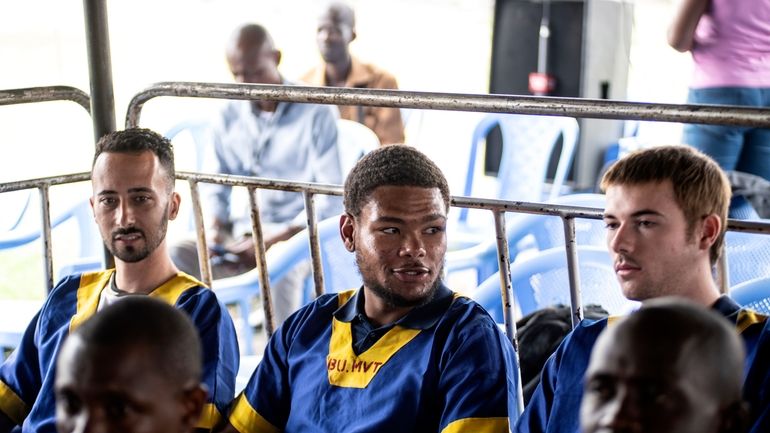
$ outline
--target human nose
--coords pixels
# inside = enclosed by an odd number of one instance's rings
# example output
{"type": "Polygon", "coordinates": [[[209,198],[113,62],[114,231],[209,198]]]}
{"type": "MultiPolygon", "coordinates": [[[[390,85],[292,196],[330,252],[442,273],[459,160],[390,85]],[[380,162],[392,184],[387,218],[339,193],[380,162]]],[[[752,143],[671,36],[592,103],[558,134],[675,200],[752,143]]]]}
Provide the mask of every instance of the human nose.
{"type": "Polygon", "coordinates": [[[117,216],[119,227],[129,227],[134,225],[135,221],[135,213],[133,208],[128,201],[122,201],[118,208],[117,216]]]}
{"type": "Polygon", "coordinates": [[[608,245],[611,251],[618,253],[628,253],[633,251],[634,245],[634,235],[631,229],[625,223],[621,223],[613,230],[608,230],[608,245]]]}
{"type": "Polygon", "coordinates": [[[632,394],[625,390],[618,390],[618,394],[615,397],[605,408],[606,409],[602,415],[599,423],[602,428],[608,431],[623,433],[638,433],[642,431],[640,419],[640,414],[637,402],[635,402],[632,394]]]}
{"type": "Polygon", "coordinates": [[[410,257],[415,258],[424,257],[426,254],[425,246],[421,236],[418,234],[411,234],[407,233],[404,237],[399,254],[400,256],[405,257],[410,257]]]}

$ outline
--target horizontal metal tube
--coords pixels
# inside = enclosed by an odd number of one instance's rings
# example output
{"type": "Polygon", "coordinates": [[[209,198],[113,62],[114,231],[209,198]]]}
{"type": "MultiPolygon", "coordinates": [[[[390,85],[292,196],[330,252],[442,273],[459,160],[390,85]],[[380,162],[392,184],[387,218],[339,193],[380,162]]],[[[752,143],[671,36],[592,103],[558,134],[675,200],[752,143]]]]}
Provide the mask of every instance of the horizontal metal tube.
{"type": "Polygon", "coordinates": [[[85,92],[79,89],[68,86],[48,86],[46,87],[39,87],[12,89],[0,90],[0,105],[10,105],[63,100],[75,102],[90,113],[90,96],[85,92]]]}
{"type": "Polygon", "coordinates": [[[464,94],[346,88],[248,84],[188,82],[160,82],[147,88],[134,96],[129,105],[126,120],[126,127],[133,127],[139,124],[141,109],[146,101],[160,96],[253,100],[287,101],[291,102],[446,110],[561,116],[588,118],[698,123],[758,127],[770,127],[770,110],[756,108],[650,103],[595,99],[543,97],[512,95],[464,94]]]}
{"type": "MultiPolygon", "coordinates": [[[[451,206],[492,210],[507,212],[562,216],[566,217],[592,219],[603,219],[603,209],[532,202],[511,201],[457,196],[452,196],[450,202],[451,206]]],[[[337,185],[290,181],[244,176],[205,174],[189,172],[176,172],[176,178],[180,180],[238,186],[255,187],[261,189],[269,189],[299,192],[307,191],[314,194],[337,195],[342,195],[343,187],[337,185]]],[[[43,185],[58,185],[85,181],[90,180],[90,172],[80,173],[10,182],[0,183],[0,193],[26,189],[37,188],[43,185]]],[[[770,234],[770,223],[728,219],[728,230],[752,233],[770,234]]]]}

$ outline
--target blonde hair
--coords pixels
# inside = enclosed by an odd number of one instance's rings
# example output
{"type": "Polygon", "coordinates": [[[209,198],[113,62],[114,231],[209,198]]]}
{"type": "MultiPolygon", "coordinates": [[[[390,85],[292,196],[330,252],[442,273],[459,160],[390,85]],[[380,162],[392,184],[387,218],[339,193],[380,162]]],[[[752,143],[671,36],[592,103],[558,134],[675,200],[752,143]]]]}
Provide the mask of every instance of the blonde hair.
{"type": "Polygon", "coordinates": [[[688,239],[692,234],[696,223],[711,214],[716,214],[721,220],[721,229],[710,250],[711,265],[716,263],[722,251],[731,194],[730,184],[722,169],[708,156],[690,147],[684,146],[661,146],[635,152],[617,161],[604,175],[601,182],[601,189],[606,192],[607,188],[614,185],[633,185],[646,183],[671,181],[676,202],[683,211],[688,227],[688,239]]]}

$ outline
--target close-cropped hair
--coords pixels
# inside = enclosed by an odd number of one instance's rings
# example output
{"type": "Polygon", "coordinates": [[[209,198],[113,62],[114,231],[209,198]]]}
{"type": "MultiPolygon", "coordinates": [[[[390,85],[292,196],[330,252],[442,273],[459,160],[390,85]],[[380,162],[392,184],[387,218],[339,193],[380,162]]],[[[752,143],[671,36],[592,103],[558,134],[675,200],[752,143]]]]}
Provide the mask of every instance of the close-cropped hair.
{"type": "Polygon", "coordinates": [[[710,250],[710,258],[712,265],[718,260],[722,250],[726,228],[728,211],[731,195],[730,184],[725,174],[714,160],[697,150],[688,146],[660,146],[634,152],[614,163],[603,177],[601,183],[602,192],[615,185],[633,185],[671,181],[676,201],[684,213],[688,226],[688,237],[692,235],[696,223],[708,215],[715,214],[720,218],[722,225],[721,230],[710,250]]]}
{"type": "Polygon", "coordinates": [[[407,145],[389,145],[374,150],[360,159],[350,172],[345,182],[344,189],[344,203],[345,211],[352,216],[357,217],[375,189],[381,186],[410,186],[426,188],[438,188],[441,194],[447,210],[449,209],[450,195],[447,180],[437,165],[421,152],[407,145]]]}
{"type": "Polygon", "coordinates": [[[188,316],[165,302],[146,296],[131,296],[103,309],[74,331],[72,335],[77,335],[82,341],[87,349],[142,347],[148,349],[156,364],[164,376],[177,383],[186,383],[191,381],[200,382],[202,377],[202,349],[197,329],[188,316]]]}
{"type": "Polygon", "coordinates": [[[164,169],[169,180],[169,185],[173,187],[175,180],[175,172],[173,147],[171,143],[168,139],[157,133],[148,129],[138,128],[131,128],[121,131],[115,131],[107,134],[100,138],[96,145],[96,150],[92,164],[92,168],[100,155],[105,152],[122,153],[140,153],[144,151],[151,151],[157,156],[160,163],[164,169]]]}

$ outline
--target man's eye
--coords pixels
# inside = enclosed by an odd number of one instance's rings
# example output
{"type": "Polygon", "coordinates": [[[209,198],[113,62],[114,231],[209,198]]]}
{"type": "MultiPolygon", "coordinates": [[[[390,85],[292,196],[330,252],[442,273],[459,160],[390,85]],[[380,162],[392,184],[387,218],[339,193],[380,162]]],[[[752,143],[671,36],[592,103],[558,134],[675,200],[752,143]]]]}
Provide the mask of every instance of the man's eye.
{"type": "Polygon", "coordinates": [[[646,220],[641,220],[637,223],[640,227],[649,228],[655,226],[656,224],[655,222],[646,220]]]}
{"type": "Polygon", "coordinates": [[[112,419],[122,419],[126,417],[128,413],[128,406],[124,400],[120,399],[110,399],[105,402],[105,411],[108,417],[112,419]]]}
{"type": "Polygon", "coordinates": [[[620,225],[616,222],[612,221],[605,221],[605,228],[611,230],[615,230],[620,225]]]}
{"type": "Polygon", "coordinates": [[[396,234],[398,233],[398,229],[392,227],[388,227],[381,230],[383,233],[388,234],[396,234]]]}
{"type": "Polygon", "coordinates": [[[615,387],[610,383],[606,381],[594,381],[588,384],[588,392],[594,395],[602,401],[606,401],[610,399],[614,396],[615,392],[615,387]]]}
{"type": "Polygon", "coordinates": [[[149,201],[151,197],[147,196],[136,196],[135,198],[134,196],[134,201],[138,203],[144,203],[149,201]]]}
{"type": "Polygon", "coordinates": [[[437,226],[435,227],[431,227],[427,229],[426,229],[425,233],[430,234],[434,234],[441,233],[445,231],[445,229],[446,228],[437,226]]]}
{"type": "Polygon", "coordinates": [[[112,206],[116,204],[117,203],[117,199],[110,197],[104,197],[100,199],[100,203],[106,206],[112,206]]]}
{"type": "Polygon", "coordinates": [[[76,414],[80,412],[82,407],[82,402],[73,393],[69,392],[62,392],[58,397],[57,403],[66,413],[71,415],[76,414]]]}

